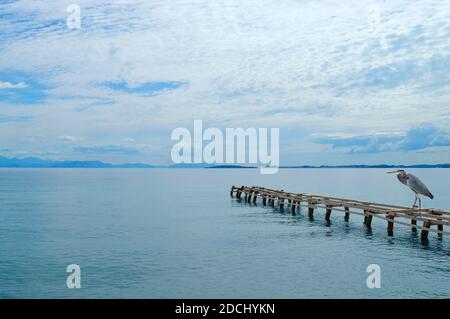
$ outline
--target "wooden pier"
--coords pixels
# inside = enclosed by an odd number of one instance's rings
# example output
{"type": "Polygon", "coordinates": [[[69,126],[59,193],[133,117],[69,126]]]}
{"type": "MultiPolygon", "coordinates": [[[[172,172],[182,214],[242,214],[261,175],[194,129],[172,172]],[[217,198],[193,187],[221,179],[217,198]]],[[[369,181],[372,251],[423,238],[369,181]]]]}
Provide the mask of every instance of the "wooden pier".
{"type": "Polygon", "coordinates": [[[314,212],[316,208],[321,208],[325,209],[325,220],[330,223],[332,212],[344,213],[344,221],[349,221],[350,215],[353,214],[364,216],[364,226],[371,229],[372,221],[373,217],[383,219],[387,221],[387,232],[389,236],[393,236],[395,224],[411,227],[412,231],[420,230],[422,240],[427,240],[429,232],[433,232],[441,236],[445,234],[449,235],[448,227],[450,226],[450,212],[434,209],[421,209],[403,206],[391,205],[340,198],[302,193],[287,192],[283,190],[277,190],[254,186],[250,187],[245,186],[237,187],[232,185],[230,193],[231,197],[235,197],[240,200],[244,194],[244,202],[256,204],[258,197],[261,201],[262,205],[275,207],[276,204],[281,209],[289,209],[294,216],[303,207],[308,208],[308,216],[310,220],[314,220],[314,212]]]}

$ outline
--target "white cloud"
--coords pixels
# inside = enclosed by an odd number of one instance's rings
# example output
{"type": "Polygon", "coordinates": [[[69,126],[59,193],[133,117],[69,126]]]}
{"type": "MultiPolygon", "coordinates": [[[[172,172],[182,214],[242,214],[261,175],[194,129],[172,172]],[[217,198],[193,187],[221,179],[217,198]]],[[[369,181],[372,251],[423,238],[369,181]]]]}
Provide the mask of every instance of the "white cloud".
{"type": "Polygon", "coordinates": [[[20,82],[15,84],[10,82],[4,82],[0,81],[0,89],[20,89],[27,88],[28,86],[26,83],[22,82],[20,82]]]}
{"type": "Polygon", "coordinates": [[[62,141],[75,142],[83,140],[83,138],[75,136],[62,135],[64,136],[59,136],[59,139],[64,140],[62,141]]]}

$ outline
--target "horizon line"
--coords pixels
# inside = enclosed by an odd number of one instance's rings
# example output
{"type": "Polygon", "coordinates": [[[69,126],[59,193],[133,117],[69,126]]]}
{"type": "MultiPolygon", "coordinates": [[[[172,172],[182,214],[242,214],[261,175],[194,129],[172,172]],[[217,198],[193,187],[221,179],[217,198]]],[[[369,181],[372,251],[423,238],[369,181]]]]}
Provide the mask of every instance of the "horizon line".
{"type": "MultiPolygon", "coordinates": [[[[168,164],[149,164],[137,162],[133,163],[126,163],[114,164],[97,160],[50,160],[42,159],[38,157],[10,158],[0,155],[0,168],[217,168],[225,168],[254,169],[262,167],[260,165],[248,164],[192,163],[168,164]]],[[[450,168],[450,163],[446,163],[426,164],[422,163],[418,164],[389,164],[384,163],[380,164],[342,164],[338,165],[334,164],[326,165],[323,164],[317,165],[293,164],[289,165],[280,165],[278,168],[284,169],[289,168],[450,168]]]]}

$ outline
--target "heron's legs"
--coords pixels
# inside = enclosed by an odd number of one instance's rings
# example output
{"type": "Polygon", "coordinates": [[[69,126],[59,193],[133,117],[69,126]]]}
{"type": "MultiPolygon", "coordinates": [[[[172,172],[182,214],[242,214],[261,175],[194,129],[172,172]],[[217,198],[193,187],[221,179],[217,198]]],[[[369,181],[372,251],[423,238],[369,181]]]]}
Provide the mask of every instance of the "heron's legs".
{"type": "Polygon", "coordinates": [[[419,195],[417,195],[419,203],[419,216],[421,213],[421,200],[419,195]]]}
{"type": "Polygon", "coordinates": [[[413,205],[413,210],[416,206],[417,200],[419,204],[418,207],[418,212],[415,214],[419,216],[421,215],[421,201],[420,197],[418,193],[415,193],[415,201],[413,205]]]}
{"type": "Polygon", "coordinates": [[[416,192],[415,194],[415,201],[413,205],[413,209],[417,207],[416,204],[418,200],[419,203],[418,210],[419,211],[415,214],[419,216],[421,215],[421,201],[420,197],[416,192]]]}
{"type": "Polygon", "coordinates": [[[417,204],[418,196],[416,192],[415,194],[415,200],[413,204],[413,208],[417,207],[416,206],[416,202],[417,204]]]}

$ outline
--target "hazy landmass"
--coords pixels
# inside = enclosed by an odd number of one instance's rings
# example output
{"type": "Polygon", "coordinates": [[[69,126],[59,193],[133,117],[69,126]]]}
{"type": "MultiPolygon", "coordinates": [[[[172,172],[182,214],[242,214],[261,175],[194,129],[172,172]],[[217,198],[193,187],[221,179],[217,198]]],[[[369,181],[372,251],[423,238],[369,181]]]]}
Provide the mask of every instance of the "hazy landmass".
{"type": "MultiPolygon", "coordinates": [[[[253,166],[230,164],[219,164],[215,165],[203,163],[197,164],[184,164],[162,165],[155,165],[140,163],[135,163],[113,164],[100,161],[81,161],[77,160],[67,161],[61,161],[47,160],[36,157],[14,158],[8,158],[0,155],[0,167],[19,168],[214,168],[218,169],[239,168],[258,168],[257,166],[253,166]]],[[[318,166],[308,165],[300,165],[282,166],[279,168],[450,168],[450,164],[420,164],[408,165],[386,164],[379,164],[375,165],[322,165],[318,166]]]]}

